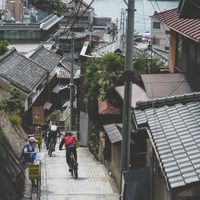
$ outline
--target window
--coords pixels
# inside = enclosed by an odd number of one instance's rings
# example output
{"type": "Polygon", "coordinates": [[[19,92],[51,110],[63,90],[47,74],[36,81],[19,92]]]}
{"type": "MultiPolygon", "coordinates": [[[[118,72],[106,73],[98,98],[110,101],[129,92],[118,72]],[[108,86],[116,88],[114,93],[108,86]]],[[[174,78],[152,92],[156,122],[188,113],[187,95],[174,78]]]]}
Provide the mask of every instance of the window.
{"type": "Polygon", "coordinates": [[[160,22],[153,22],[153,28],[156,29],[160,29],[160,22]]]}
{"type": "Polygon", "coordinates": [[[168,52],[169,49],[170,48],[165,46],[165,50],[167,50],[168,52]]]}
{"type": "Polygon", "coordinates": [[[169,33],[170,35],[170,31],[168,30],[166,30],[165,33],[166,34],[168,35],[169,33]]]}
{"type": "Polygon", "coordinates": [[[152,43],[154,45],[160,45],[160,39],[153,38],[152,43]]]}

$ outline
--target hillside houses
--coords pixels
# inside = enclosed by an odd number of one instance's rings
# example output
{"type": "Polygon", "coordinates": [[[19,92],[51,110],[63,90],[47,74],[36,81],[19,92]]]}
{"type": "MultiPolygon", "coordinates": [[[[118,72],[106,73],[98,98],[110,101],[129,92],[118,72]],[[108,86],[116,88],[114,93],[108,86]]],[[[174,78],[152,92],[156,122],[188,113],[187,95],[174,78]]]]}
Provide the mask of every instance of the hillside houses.
{"type": "Polygon", "coordinates": [[[200,33],[199,31],[200,19],[180,19],[179,14],[176,9],[172,9],[167,11],[159,13],[154,14],[153,18],[161,23],[165,24],[170,30],[170,35],[169,58],[169,69],[171,73],[179,71],[185,74],[186,77],[191,86],[194,91],[200,91],[199,72],[200,74],[199,67],[200,63],[199,56],[200,50],[199,52],[200,33]]]}
{"type": "MultiPolygon", "coordinates": [[[[130,142],[131,144],[130,161],[129,181],[126,186],[129,195],[139,195],[138,198],[143,198],[140,192],[136,193],[130,191],[136,190],[151,191],[148,198],[156,200],[165,199],[165,200],[196,199],[200,199],[200,194],[198,190],[200,182],[199,165],[199,120],[199,73],[199,22],[199,18],[192,19],[188,18],[180,18],[177,9],[173,9],[159,13],[155,13],[153,17],[156,22],[164,25],[169,32],[167,33],[170,37],[169,48],[169,67],[170,73],[141,75],[142,85],[142,90],[137,90],[136,86],[132,91],[132,125],[133,125],[130,142]],[[133,178],[139,176],[138,169],[143,169],[150,166],[151,172],[151,183],[147,181],[144,187],[142,180],[150,178],[143,176],[141,181],[133,178]],[[149,101],[143,98],[149,98],[149,101]],[[133,173],[132,180],[130,177],[133,173]]],[[[111,171],[119,186],[120,167],[116,155],[119,154],[121,146],[121,139],[119,139],[120,129],[115,123],[111,124],[103,125],[106,136],[110,142],[111,160],[111,171]]],[[[122,98],[124,94],[123,86],[116,88],[122,98]]]]}
{"type": "MultiPolygon", "coordinates": [[[[57,76],[57,75],[62,74],[63,79],[68,80],[68,84],[69,83],[71,71],[68,66],[72,63],[71,62],[63,60],[60,56],[46,49],[42,45],[33,51],[25,55],[20,54],[15,48],[13,48],[7,52],[7,53],[0,57],[0,89],[1,93],[4,98],[8,98],[9,92],[11,88],[15,87],[19,89],[21,93],[24,107],[25,114],[24,119],[24,123],[31,125],[32,123],[32,107],[44,107],[44,114],[47,115],[56,107],[57,97],[53,90],[59,82],[57,76]]],[[[80,74],[80,67],[75,69],[76,72],[78,69],[80,74]]],[[[79,74],[75,73],[76,77],[79,78],[79,74]]],[[[61,109],[62,105],[58,104],[60,107],[56,109],[61,109]]]]}

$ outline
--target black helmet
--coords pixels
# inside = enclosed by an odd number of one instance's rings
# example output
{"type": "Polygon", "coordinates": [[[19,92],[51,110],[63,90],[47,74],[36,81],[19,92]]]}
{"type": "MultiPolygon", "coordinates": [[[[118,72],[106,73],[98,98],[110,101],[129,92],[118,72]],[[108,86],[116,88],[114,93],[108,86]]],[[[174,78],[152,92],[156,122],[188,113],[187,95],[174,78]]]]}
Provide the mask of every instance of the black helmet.
{"type": "Polygon", "coordinates": [[[65,134],[65,136],[69,136],[68,137],[72,135],[70,131],[67,131],[65,134]]]}

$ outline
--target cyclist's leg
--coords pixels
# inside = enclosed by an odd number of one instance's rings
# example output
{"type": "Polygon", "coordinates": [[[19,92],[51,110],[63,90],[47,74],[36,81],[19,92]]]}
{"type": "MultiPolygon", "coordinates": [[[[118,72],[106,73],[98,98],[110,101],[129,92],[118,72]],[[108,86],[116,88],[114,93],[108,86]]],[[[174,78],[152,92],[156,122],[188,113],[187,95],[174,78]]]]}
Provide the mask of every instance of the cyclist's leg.
{"type": "Polygon", "coordinates": [[[71,148],[67,148],[66,155],[67,159],[67,163],[69,167],[70,168],[71,168],[71,164],[70,159],[71,148]]]}
{"type": "Polygon", "coordinates": [[[47,139],[47,144],[46,142],[47,149],[48,151],[49,147],[49,146],[51,139],[50,134],[49,137],[47,139]]]}
{"type": "Polygon", "coordinates": [[[54,150],[55,152],[55,147],[57,142],[57,138],[55,136],[54,141],[54,150]]]}
{"type": "Polygon", "coordinates": [[[68,150],[66,146],[66,159],[67,165],[69,161],[68,150]]]}
{"type": "Polygon", "coordinates": [[[75,146],[73,149],[74,156],[76,161],[77,163],[77,151],[75,146]]]}

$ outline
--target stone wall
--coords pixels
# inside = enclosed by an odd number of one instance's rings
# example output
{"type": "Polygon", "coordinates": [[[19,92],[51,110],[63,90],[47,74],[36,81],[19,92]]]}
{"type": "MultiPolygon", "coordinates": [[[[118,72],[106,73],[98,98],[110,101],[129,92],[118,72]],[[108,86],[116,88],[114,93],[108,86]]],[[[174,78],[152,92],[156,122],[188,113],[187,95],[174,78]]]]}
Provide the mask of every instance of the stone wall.
{"type": "Polygon", "coordinates": [[[11,181],[16,173],[19,171],[20,167],[20,157],[21,151],[28,138],[24,131],[20,128],[13,126],[8,119],[6,114],[4,112],[0,111],[0,178],[0,200],[19,200],[22,198],[24,190],[24,178],[23,176],[21,177],[14,183],[11,181]]]}
{"type": "Polygon", "coordinates": [[[91,130],[89,134],[88,145],[90,151],[94,156],[98,161],[99,145],[99,130],[96,126],[95,124],[91,124],[91,130]]]}

